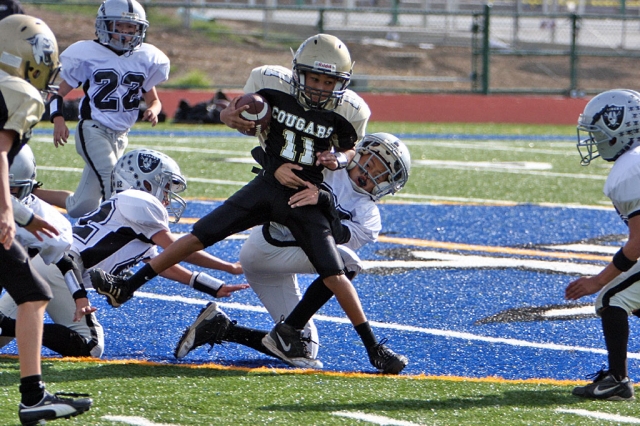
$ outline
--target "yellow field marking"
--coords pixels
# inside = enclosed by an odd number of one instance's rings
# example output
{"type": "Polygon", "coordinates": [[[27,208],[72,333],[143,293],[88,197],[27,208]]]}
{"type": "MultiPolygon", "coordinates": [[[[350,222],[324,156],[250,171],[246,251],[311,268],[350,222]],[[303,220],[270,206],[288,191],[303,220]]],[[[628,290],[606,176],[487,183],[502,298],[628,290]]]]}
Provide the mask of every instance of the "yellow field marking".
{"type": "MultiPolygon", "coordinates": [[[[57,358],[43,357],[42,359],[49,362],[90,363],[108,365],[136,365],[154,367],[168,367],[225,371],[238,371],[253,374],[311,375],[319,375],[350,378],[366,378],[400,380],[424,380],[458,382],[509,384],[530,384],[543,385],[566,386],[591,383],[583,380],[529,379],[509,379],[493,376],[478,378],[459,376],[440,376],[420,374],[414,375],[388,375],[372,373],[346,372],[341,372],[306,369],[259,367],[254,368],[234,366],[226,366],[213,363],[195,364],[168,364],[164,362],[157,362],[133,359],[115,360],[107,360],[88,357],[67,357],[57,358]]],[[[18,361],[18,356],[2,354],[0,359],[9,359],[18,361]]]]}

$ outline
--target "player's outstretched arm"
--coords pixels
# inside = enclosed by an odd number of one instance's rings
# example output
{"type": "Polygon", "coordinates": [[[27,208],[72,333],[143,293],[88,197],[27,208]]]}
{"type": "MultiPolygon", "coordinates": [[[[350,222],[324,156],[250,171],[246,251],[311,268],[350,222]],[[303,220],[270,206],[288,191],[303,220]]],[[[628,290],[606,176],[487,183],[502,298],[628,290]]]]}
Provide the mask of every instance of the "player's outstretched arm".
{"type": "Polygon", "coordinates": [[[161,276],[190,286],[196,290],[203,292],[217,298],[228,297],[233,293],[237,291],[249,288],[248,284],[227,285],[222,281],[214,278],[203,272],[193,272],[179,265],[174,265],[160,274],[161,276]]]}

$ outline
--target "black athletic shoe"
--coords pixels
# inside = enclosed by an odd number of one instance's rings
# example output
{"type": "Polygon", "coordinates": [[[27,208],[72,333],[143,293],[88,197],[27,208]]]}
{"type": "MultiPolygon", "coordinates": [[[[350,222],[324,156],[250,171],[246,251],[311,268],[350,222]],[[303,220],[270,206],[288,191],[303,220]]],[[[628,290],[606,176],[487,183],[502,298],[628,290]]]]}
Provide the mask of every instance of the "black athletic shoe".
{"type": "Polygon", "coordinates": [[[301,330],[297,330],[293,327],[281,321],[262,339],[262,344],[269,350],[285,362],[294,367],[303,368],[321,369],[324,366],[320,360],[312,358],[307,348],[306,343],[311,339],[303,337],[301,330]]]}
{"type": "Polygon", "coordinates": [[[231,321],[227,315],[219,308],[215,302],[210,302],[206,307],[202,309],[193,324],[186,329],[179,341],[174,352],[174,356],[178,359],[184,358],[191,350],[208,343],[212,346],[215,344],[221,344],[226,333],[231,325],[231,321]]]}
{"type": "Polygon", "coordinates": [[[593,379],[593,383],[583,386],[578,386],[573,389],[572,394],[584,398],[621,401],[635,400],[634,392],[634,388],[628,376],[621,380],[618,380],[606,370],[601,370],[594,374],[587,376],[588,379],[593,379]]]}
{"type": "Polygon", "coordinates": [[[89,273],[92,284],[94,288],[98,293],[106,296],[108,304],[115,308],[119,307],[128,300],[132,298],[133,294],[130,292],[127,284],[125,278],[108,274],[99,269],[91,269],[89,273]]]}
{"type": "Polygon", "coordinates": [[[76,399],[60,397],[63,396],[71,396],[76,397],[83,396],[89,396],[84,394],[64,393],[57,393],[53,395],[45,391],[43,399],[37,404],[33,406],[26,406],[22,404],[19,405],[19,417],[22,425],[32,426],[39,424],[43,424],[48,420],[54,420],[60,418],[64,418],[68,419],[81,414],[89,410],[93,402],[92,398],[80,398],[76,399]]]}
{"type": "Polygon", "coordinates": [[[387,338],[381,340],[378,344],[367,350],[371,364],[384,374],[398,374],[405,368],[408,363],[408,360],[405,356],[397,354],[387,347],[385,345],[387,338]]]}

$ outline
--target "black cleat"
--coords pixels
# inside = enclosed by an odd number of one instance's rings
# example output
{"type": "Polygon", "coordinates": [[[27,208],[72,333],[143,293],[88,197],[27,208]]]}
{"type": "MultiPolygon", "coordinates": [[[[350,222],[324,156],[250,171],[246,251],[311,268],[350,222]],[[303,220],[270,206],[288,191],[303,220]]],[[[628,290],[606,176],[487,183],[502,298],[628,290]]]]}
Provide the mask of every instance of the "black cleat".
{"type": "Polygon", "coordinates": [[[193,324],[186,329],[179,341],[174,352],[175,358],[179,359],[183,358],[192,350],[207,343],[212,345],[217,344],[221,344],[225,335],[231,324],[229,317],[221,310],[217,306],[216,302],[211,302],[204,308],[203,308],[193,324]]]}
{"type": "Polygon", "coordinates": [[[276,325],[262,340],[262,344],[269,350],[289,365],[300,368],[322,369],[323,365],[319,359],[312,358],[305,343],[311,340],[302,336],[302,330],[298,330],[280,320],[276,325]]]}
{"type": "Polygon", "coordinates": [[[89,273],[92,284],[94,288],[98,293],[107,296],[107,301],[112,307],[117,308],[133,297],[125,278],[109,274],[99,269],[91,269],[89,273]]]}
{"type": "Polygon", "coordinates": [[[593,379],[593,383],[583,386],[575,387],[572,392],[573,395],[585,398],[615,401],[629,401],[635,399],[634,390],[632,383],[628,377],[618,380],[607,371],[602,369],[598,372],[588,376],[589,379],[593,379]]]}
{"type": "Polygon", "coordinates": [[[405,368],[408,363],[408,360],[405,356],[397,354],[387,347],[385,345],[388,339],[382,339],[378,344],[372,347],[367,350],[370,362],[375,367],[381,372],[387,374],[398,374],[405,368]]]}
{"type": "Polygon", "coordinates": [[[45,424],[47,420],[53,420],[61,418],[69,419],[88,411],[92,405],[93,401],[91,398],[80,398],[76,399],[60,397],[63,396],[71,396],[76,397],[89,395],[84,394],[66,393],[57,393],[53,395],[45,391],[43,399],[37,404],[33,406],[26,406],[22,404],[19,405],[19,417],[22,425],[31,426],[41,424],[45,424]]]}

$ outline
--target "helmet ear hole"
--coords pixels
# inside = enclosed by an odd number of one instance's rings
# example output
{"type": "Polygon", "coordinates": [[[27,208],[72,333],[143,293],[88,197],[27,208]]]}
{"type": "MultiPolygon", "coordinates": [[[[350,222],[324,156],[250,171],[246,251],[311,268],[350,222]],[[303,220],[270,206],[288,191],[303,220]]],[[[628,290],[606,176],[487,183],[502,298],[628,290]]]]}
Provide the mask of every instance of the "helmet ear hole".
{"type": "Polygon", "coordinates": [[[153,187],[152,189],[152,185],[146,180],[144,182],[143,180],[143,185],[146,191],[150,192],[151,194],[153,187]]]}

